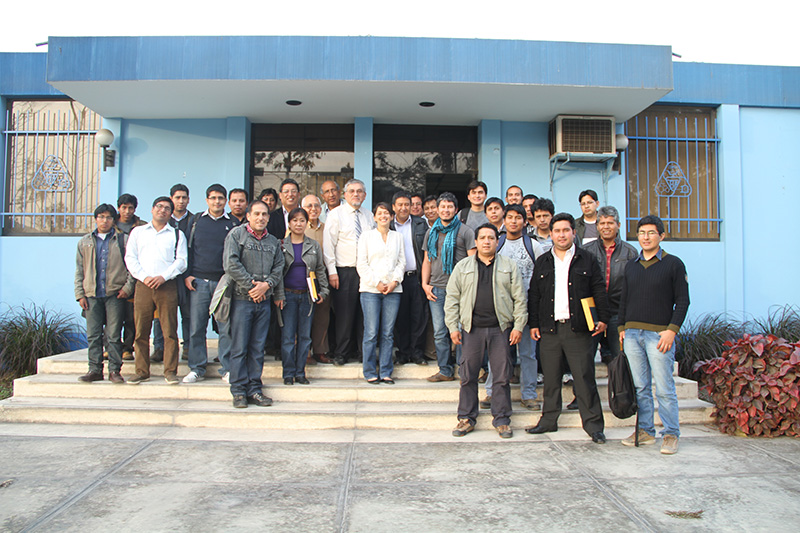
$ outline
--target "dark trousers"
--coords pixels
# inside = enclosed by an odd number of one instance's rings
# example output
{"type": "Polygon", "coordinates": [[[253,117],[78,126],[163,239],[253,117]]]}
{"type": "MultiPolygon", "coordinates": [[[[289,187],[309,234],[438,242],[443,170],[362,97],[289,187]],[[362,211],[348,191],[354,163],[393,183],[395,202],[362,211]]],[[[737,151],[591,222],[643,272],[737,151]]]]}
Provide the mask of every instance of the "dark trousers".
{"type": "Polygon", "coordinates": [[[360,341],[357,329],[361,315],[359,286],[360,280],[355,267],[338,267],[337,271],[339,278],[339,288],[332,290],[332,302],[336,314],[334,343],[332,345],[332,353],[334,357],[340,357],[346,360],[351,356],[356,357],[360,341]]]}
{"type": "Polygon", "coordinates": [[[246,300],[232,299],[230,319],[231,337],[230,378],[230,391],[233,396],[240,395],[251,396],[262,391],[262,378],[264,359],[264,347],[267,337],[272,305],[272,297],[259,303],[246,300]]]}
{"type": "Polygon", "coordinates": [[[584,430],[590,435],[596,432],[605,430],[601,403],[596,385],[592,336],[587,332],[573,332],[568,321],[564,323],[556,322],[556,333],[541,332],[539,360],[544,379],[544,398],[542,414],[539,424],[548,428],[557,427],[557,422],[562,409],[562,399],[561,395],[563,371],[562,362],[565,358],[573,377],[573,388],[577,399],[584,430]]]}
{"type": "Polygon", "coordinates": [[[134,307],[133,298],[125,301],[124,317],[123,324],[122,345],[123,343],[122,351],[134,354],[135,328],[134,307]]]}
{"type": "Polygon", "coordinates": [[[135,364],[137,376],[150,376],[150,334],[155,311],[157,309],[164,336],[164,373],[177,373],[178,359],[177,318],[178,299],[175,280],[169,280],[154,291],[138,280],[136,284],[134,299],[134,310],[136,333],[135,344],[135,364]]]}
{"type": "Polygon", "coordinates": [[[416,274],[404,276],[402,284],[402,290],[399,309],[395,325],[394,338],[398,351],[397,356],[398,362],[404,363],[423,359],[427,340],[426,333],[429,310],[426,296],[423,290],[419,279],[416,274]]]}
{"type": "Polygon", "coordinates": [[[477,418],[479,405],[478,394],[478,379],[485,352],[488,351],[489,360],[493,373],[491,409],[494,427],[510,424],[510,416],[512,412],[509,381],[513,370],[509,353],[509,337],[511,329],[501,331],[499,327],[487,328],[473,327],[471,332],[462,331],[462,358],[459,370],[461,384],[458,408],[458,419],[468,419],[474,424],[477,418]]]}
{"type": "Polygon", "coordinates": [[[605,332],[599,335],[593,337],[594,341],[593,345],[592,354],[595,354],[599,345],[601,356],[601,360],[606,363],[610,362],[614,358],[621,353],[619,341],[618,326],[619,326],[618,315],[614,314],[610,319],[605,332]]]}

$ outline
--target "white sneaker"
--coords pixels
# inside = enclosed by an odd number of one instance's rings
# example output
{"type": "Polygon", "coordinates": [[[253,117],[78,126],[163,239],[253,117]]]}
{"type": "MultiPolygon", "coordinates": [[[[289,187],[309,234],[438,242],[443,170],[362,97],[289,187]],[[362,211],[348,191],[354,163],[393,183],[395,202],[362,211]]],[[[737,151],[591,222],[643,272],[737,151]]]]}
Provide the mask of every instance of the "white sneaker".
{"type": "Polygon", "coordinates": [[[229,384],[230,382],[230,373],[228,372],[226,372],[221,378],[224,383],[229,384]]]}
{"type": "Polygon", "coordinates": [[[205,380],[203,376],[199,376],[195,371],[191,371],[182,379],[183,383],[194,383],[205,380]]]}

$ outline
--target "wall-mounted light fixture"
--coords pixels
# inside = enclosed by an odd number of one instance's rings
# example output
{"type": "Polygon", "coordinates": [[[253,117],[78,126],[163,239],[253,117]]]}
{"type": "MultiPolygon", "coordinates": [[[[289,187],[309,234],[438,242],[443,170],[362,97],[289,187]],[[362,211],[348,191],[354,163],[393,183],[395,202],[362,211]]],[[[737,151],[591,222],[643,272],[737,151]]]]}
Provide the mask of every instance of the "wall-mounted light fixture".
{"type": "Polygon", "coordinates": [[[95,138],[96,142],[103,148],[103,171],[107,170],[107,168],[115,166],[115,162],[116,150],[108,150],[108,147],[114,142],[114,135],[109,129],[101,129],[96,133],[95,138]]]}

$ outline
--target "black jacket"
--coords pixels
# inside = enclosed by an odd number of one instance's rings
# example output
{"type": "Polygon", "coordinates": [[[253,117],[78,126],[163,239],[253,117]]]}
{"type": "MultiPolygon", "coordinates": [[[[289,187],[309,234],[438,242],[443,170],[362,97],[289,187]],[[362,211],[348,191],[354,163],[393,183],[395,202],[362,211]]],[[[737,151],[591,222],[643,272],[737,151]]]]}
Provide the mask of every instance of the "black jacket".
{"type": "MultiPolygon", "coordinates": [[[[638,253],[634,247],[626,242],[621,240],[619,236],[616,239],[616,245],[611,257],[611,271],[608,290],[607,292],[610,310],[612,316],[617,314],[619,308],[622,291],[624,273],[627,262],[638,257],[638,253]]],[[[586,245],[584,249],[592,253],[597,260],[604,280],[606,273],[606,250],[601,238],[586,245]]]]}
{"type": "MultiPolygon", "coordinates": [[[[412,226],[412,238],[414,246],[414,254],[416,261],[416,268],[418,277],[421,277],[421,268],[424,255],[423,246],[425,235],[428,229],[428,225],[424,218],[412,215],[410,215],[412,226]]],[[[390,230],[396,230],[395,222],[393,219],[390,225],[390,230]]]]}
{"type": "Polygon", "coordinates": [[[272,212],[271,212],[267,227],[267,232],[277,238],[279,241],[284,239],[286,235],[286,223],[283,214],[283,207],[279,207],[272,212]]]}
{"type": "MultiPolygon", "coordinates": [[[[581,298],[594,297],[599,320],[607,324],[610,317],[603,276],[593,255],[583,249],[576,247],[574,255],[569,267],[569,304],[571,329],[576,332],[589,332],[582,307],[581,298]]],[[[528,296],[529,327],[551,333],[555,333],[554,303],[555,287],[555,266],[553,252],[543,254],[536,260],[528,296]]]]}

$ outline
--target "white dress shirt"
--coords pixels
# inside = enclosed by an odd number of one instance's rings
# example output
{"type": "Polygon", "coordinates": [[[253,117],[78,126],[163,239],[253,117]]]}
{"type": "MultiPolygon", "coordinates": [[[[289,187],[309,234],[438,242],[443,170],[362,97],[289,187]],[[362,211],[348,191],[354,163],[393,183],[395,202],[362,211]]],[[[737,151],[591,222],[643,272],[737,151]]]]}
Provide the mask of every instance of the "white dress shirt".
{"type": "Polygon", "coordinates": [[[143,226],[136,227],[131,231],[126,248],[125,263],[132,276],[136,279],[143,282],[147,277],[161,276],[167,281],[175,278],[187,269],[187,244],[186,239],[182,231],[177,231],[178,241],[176,249],[176,229],[167,224],[158,232],[153,226],[151,222],[143,226]]]}
{"type": "Polygon", "coordinates": [[[410,215],[405,223],[401,224],[395,217],[395,229],[402,236],[404,249],[405,261],[405,272],[412,271],[417,269],[416,259],[414,253],[414,249],[412,229],[412,219],[410,215]]]}
{"type": "Polygon", "coordinates": [[[362,235],[376,226],[371,213],[363,207],[355,209],[347,203],[329,212],[323,235],[323,256],[329,275],[337,275],[337,267],[356,267],[357,261],[357,240],[355,232],[355,216],[359,217],[362,235]]]}
{"type": "Polygon", "coordinates": [[[403,237],[396,231],[389,231],[385,243],[379,229],[372,229],[363,233],[358,243],[357,269],[360,279],[359,292],[379,293],[377,286],[380,281],[387,285],[392,281],[396,281],[397,285],[392,292],[401,293],[406,260],[404,252],[403,237]]]}
{"type": "Polygon", "coordinates": [[[551,251],[554,257],[555,275],[554,312],[554,320],[570,320],[569,297],[569,268],[575,253],[575,245],[573,244],[570,249],[565,252],[563,262],[557,255],[554,247],[551,251]]]}

